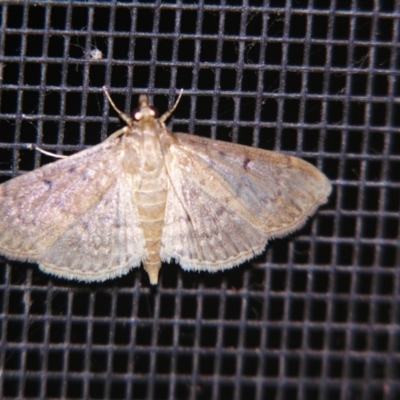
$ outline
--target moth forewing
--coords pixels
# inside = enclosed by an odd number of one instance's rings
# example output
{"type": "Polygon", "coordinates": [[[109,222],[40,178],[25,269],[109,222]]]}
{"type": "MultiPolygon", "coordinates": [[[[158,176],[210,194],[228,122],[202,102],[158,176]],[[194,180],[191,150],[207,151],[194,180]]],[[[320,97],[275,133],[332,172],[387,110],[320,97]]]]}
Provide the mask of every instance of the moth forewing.
{"type": "Polygon", "coordinates": [[[130,150],[116,140],[111,142],[105,142],[62,160],[50,164],[0,185],[0,252],[12,259],[37,262],[43,270],[65,278],[88,281],[103,280],[126,273],[131,267],[140,266],[141,261],[147,256],[141,228],[138,220],[136,204],[133,203],[131,194],[133,183],[132,175],[127,175],[123,168],[125,155],[130,150]]]}
{"type": "Polygon", "coordinates": [[[330,184],[326,177],[310,164],[296,158],[276,153],[229,143],[215,141],[184,134],[176,134],[177,144],[171,146],[166,165],[174,190],[168,192],[161,256],[165,262],[174,258],[184,269],[214,271],[235,266],[261,252],[270,238],[283,236],[302,226],[306,220],[321,204],[325,203],[330,192],[330,184]]]}
{"type": "Polygon", "coordinates": [[[297,158],[264,150],[182,134],[170,133],[164,123],[178,104],[158,119],[145,94],[140,97],[139,108],[131,118],[117,109],[105,88],[111,104],[127,125],[113,134],[101,144],[8,181],[0,186],[0,253],[12,259],[37,262],[43,270],[61,277],[86,281],[100,281],[122,275],[142,263],[149,276],[151,284],[157,284],[161,262],[175,260],[185,269],[215,271],[235,266],[263,251],[269,238],[283,236],[299,228],[318,207],[326,202],[331,189],[330,183],[325,176],[310,164],[297,158]]]}

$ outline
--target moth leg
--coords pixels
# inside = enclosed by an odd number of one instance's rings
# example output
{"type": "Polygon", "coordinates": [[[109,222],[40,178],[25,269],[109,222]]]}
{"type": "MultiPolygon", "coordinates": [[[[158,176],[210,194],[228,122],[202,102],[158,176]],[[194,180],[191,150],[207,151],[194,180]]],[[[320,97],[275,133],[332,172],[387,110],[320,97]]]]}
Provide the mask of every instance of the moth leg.
{"type": "Polygon", "coordinates": [[[127,115],[118,109],[117,107],[112,100],[108,91],[106,87],[104,86],[103,85],[103,90],[111,105],[118,114],[122,120],[126,122],[127,126],[128,125],[131,129],[133,125],[133,122],[131,118],[127,115]]]}
{"type": "Polygon", "coordinates": [[[30,147],[30,149],[33,149],[38,151],[43,154],[56,158],[58,158],[63,159],[68,157],[68,156],[57,154],[46,151],[38,146],[34,144],[33,143],[30,147]]]}
{"type": "Polygon", "coordinates": [[[181,98],[183,93],[183,89],[181,89],[177,100],[176,101],[173,107],[162,115],[158,120],[162,123],[166,121],[172,114],[175,110],[176,109],[181,98]]]}

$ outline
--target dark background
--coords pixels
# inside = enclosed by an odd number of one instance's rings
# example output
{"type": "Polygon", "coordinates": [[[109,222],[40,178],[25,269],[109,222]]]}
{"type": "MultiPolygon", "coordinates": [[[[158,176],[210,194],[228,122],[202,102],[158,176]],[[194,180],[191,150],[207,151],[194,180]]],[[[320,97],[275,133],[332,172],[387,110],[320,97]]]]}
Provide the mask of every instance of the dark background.
{"type": "Polygon", "coordinates": [[[283,239],[273,240],[261,256],[237,268],[217,274],[183,272],[177,265],[163,265],[158,287],[151,289],[146,272],[139,268],[121,278],[93,285],[54,278],[39,271],[36,265],[0,259],[0,398],[190,399],[384,400],[400,398],[399,213],[400,209],[399,2],[363,0],[265,0],[196,2],[75,2],[1,2],[0,13],[0,182],[54,160],[28,148],[33,142],[50,151],[70,154],[98,142],[123,125],[108,105],[100,87],[107,84],[117,105],[127,112],[136,105],[137,95],[145,91],[162,113],[172,104],[180,87],[186,91],[169,125],[171,129],[296,155],[313,163],[331,179],[334,188],[328,203],[301,230],[283,239]],[[92,60],[89,52],[97,47],[103,54],[102,60],[92,60]]]}

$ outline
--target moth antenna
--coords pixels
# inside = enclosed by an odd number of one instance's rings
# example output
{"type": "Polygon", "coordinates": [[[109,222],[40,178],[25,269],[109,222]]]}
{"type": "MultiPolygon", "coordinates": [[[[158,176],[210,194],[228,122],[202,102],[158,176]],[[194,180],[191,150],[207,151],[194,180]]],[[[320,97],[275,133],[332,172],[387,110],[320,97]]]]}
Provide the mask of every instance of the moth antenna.
{"type": "Polygon", "coordinates": [[[162,123],[164,122],[170,117],[177,107],[180,100],[183,94],[183,89],[181,89],[177,100],[176,101],[173,107],[162,115],[158,120],[162,123]]]}
{"type": "Polygon", "coordinates": [[[38,146],[34,144],[33,144],[28,148],[33,149],[43,154],[56,158],[65,159],[63,158],[68,158],[68,156],[62,155],[57,154],[46,151],[38,146]]]}
{"type": "Polygon", "coordinates": [[[104,86],[103,85],[103,90],[111,105],[118,114],[121,119],[126,122],[126,124],[130,127],[134,126],[133,125],[132,119],[127,115],[118,109],[111,98],[109,93],[106,87],[104,86]]]}

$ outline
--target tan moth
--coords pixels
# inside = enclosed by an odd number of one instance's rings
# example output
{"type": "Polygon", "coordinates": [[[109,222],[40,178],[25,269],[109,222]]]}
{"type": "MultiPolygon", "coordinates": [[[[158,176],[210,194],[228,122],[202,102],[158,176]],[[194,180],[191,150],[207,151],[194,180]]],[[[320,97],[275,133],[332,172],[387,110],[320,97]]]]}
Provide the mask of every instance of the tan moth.
{"type": "Polygon", "coordinates": [[[169,131],[164,122],[175,109],[180,97],[172,109],[157,119],[154,108],[150,107],[146,95],[139,96],[139,109],[130,117],[118,110],[104,87],[110,103],[127,125],[113,134],[100,144],[15,178],[0,185],[0,253],[11,259],[36,262],[42,270],[60,277],[85,281],[101,281],[126,274],[130,269],[143,265],[149,276],[151,285],[157,283],[161,263],[175,260],[185,270],[214,272],[236,266],[262,252],[270,238],[284,236],[301,227],[320,205],[325,203],[331,190],[330,182],[318,169],[303,160],[274,152],[169,131]]]}

